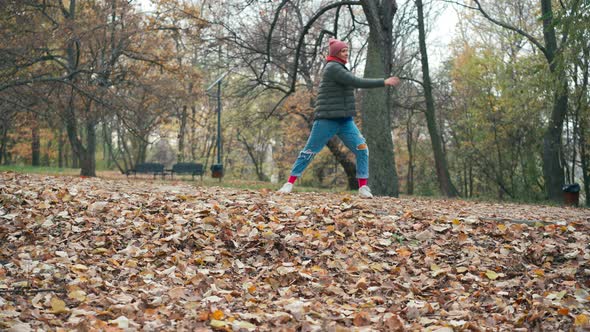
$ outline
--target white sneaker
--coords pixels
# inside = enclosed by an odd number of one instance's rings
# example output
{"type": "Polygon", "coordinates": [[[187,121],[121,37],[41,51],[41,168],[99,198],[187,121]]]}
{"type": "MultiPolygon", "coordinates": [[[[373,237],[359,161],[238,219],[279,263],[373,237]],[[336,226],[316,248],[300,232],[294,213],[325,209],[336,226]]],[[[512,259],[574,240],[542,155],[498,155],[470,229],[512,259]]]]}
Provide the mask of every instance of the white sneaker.
{"type": "Polygon", "coordinates": [[[369,187],[365,185],[359,188],[359,196],[363,198],[373,198],[373,196],[369,187]]]}
{"type": "Polygon", "coordinates": [[[280,193],[289,193],[291,192],[293,188],[293,184],[289,182],[287,182],[277,191],[280,193]]]}

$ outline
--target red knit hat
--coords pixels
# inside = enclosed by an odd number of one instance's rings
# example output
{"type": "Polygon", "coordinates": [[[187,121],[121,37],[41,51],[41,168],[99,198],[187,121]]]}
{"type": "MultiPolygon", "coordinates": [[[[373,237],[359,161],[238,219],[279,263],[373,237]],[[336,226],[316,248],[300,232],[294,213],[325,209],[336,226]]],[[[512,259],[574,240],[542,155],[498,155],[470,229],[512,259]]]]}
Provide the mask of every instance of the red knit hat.
{"type": "Polygon", "coordinates": [[[344,42],[337,39],[331,38],[329,40],[329,55],[331,56],[335,56],[344,48],[348,48],[348,45],[344,42]]]}

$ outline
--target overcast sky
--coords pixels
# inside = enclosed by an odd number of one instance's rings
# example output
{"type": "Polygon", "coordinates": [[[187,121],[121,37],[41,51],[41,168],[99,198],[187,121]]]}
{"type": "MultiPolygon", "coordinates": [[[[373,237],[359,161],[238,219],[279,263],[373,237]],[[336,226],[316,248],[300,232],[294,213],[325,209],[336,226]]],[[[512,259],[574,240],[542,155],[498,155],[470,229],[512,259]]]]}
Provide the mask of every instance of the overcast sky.
{"type": "Polygon", "coordinates": [[[458,16],[456,10],[451,6],[447,6],[442,14],[437,19],[434,24],[427,41],[429,56],[429,62],[433,64],[433,69],[448,57],[450,51],[448,47],[453,38],[458,21],[458,16]]]}

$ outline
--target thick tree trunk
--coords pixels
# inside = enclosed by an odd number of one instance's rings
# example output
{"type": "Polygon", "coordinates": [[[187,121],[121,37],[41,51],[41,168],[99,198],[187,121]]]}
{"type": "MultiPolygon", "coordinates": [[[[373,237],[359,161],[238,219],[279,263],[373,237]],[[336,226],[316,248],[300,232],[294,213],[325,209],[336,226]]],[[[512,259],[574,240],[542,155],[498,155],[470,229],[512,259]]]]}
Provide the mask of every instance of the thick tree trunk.
{"type": "MultiPolygon", "coordinates": [[[[369,182],[374,194],[382,196],[399,196],[399,184],[395,161],[390,112],[391,107],[388,89],[366,89],[362,103],[362,126],[369,148],[369,182]]],[[[367,52],[367,60],[363,77],[372,78],[389,76],[391,69],[391,58],[392,20],[397,8],[395,1],[391,0],[376,1],[372,0],[361,1],[370,29],[367,52]]]]}
{"type": "Polygon", "coordinates": [[[146,162],[147,156],[147,143],[144,143],[148,140],[144,139],[141,139],[139,144],[139,148],[137,150],[137,154],[136,159],[134,165],[146,162]]]}
{"type": "Polygon", "coordinates": [[[67,152],[69,152],[69,156],[71,159],[67,162],[70,168],[71,168],[75,169],[80,168],[80,159],[79,155],[75,152],[73,147],[71,143],[69,146],[69,147],[71,150],[67,152]]]}
{"type": "Polygon", "coordinates": [[[561,142],[564,118],[567,112],[568,104],[568,99],[567,92],[560,92],[561,89],[567,89],[567,82],[564,81],[561,88],[556,91],[554,103],[548,127],[544,135],[543,142],[543,172],[546,190],[548,197],[551,201],[562,202],[563,200],[562,188],[564,184],[564,172],[562,162],[560,157],[561,153],[561,142]]]}
{"type": "Polygon", "coordinates": [[[86,136],[87,142],[86,147],[81,155],[81,176],[89,176],[93,177],[96,176],[96,159],[95,155],[96,151],[96,127],[95,123],[91,120],[87,120],[86,125],[86,136]]]}
{"type": "Polygon", "coordinates": [[[1,136],[0,145],[0,165],[7,164],[6,152],[6,148],[8,140],[8,129],[6,126],[2,125],[1,127],[0,125],[1,133],[0,131],[1,136]]]}
{"type": "Polygon", "coordinates": [[[77,162],[80,158],[83,152],[84,148],[77,135],[78,134],[77,123],[75,115],[74,96],[74,92],[73,87],[70,92],[70,99],[68,104],[65,110],[66,113],[65,120],[66,129],[69,141],[72,148],[72,166],[76,167],[78,165],[77,162]]]}
{"type": "Polygon", "coordinates": [[[568,109],[568,85],[564,72],[560,67],[560,62],[562,55],[562,51],[558,49],[551,0],[540,0],[542,12],[544,38],[546,49],[545,55],[551,72],[556,78],[553,106],[547,129],[543,138],[543,174],[545,183],[545,187],[548,198],[552,201],[562,203],[563,199],[562,188],[564,184],[564,171],[560,156],[562,132],[564,120],[568,109]]]}
{"type": "Polygon", "coordinates": [[[95,160],[96,142],[95,124],[93,120],[89,119],[86,120],[86,140],[87,144],[85,148],[80,138],[77,136],[78,128],[74,108],[74,91],[71,91],[70,101],[66,109],[66,118],[65,116],[67,134],[73,150],[73,155],[74,167],[79,166],[81,169],[80,175],[85,176],[96,176],[96,164],[95,160]]]}
{"type": "Polygon", "coordinates": [[[435,166],[440,192],[448,197],[457,197],[458,193],[451,180],[445,153],[442,144],[438,128],[437,129],[436,113],[432,91],[432,85],[429,70],[424,19],[423,6],[422,0],[416,0],[418,16],[419,44],[421,58],[423,78],[424,94],[426,105],[426,118],[434,156],[435,166]]]}
{"type": "MultiPolygon", "coordinates": [[[[73,160],[74,168],[79,163],[81,170],[81,175],[86,176],[95,176],[95,156],[96,146],[95,125],[93,120],[91,119],[92,115],[87,112],[86,126],[87,134],[87,147],[84,146],[78,135],[78,121],[76,116],[75,93],[73,87],[70,91],[70,98],[65,110],[65,118],[67,134],[73,150],[73,160]]],[[[72,73],[77,72],[80,53],[80,44],[73,38],[69,40],[66,48],[68,69],[72,73]]],[[[76,4],[76,0],[71,0],[69,4],[69,9],[64,15],[69,23],[75,25],[76,4]]],[[[75,75],[72,75],[71,80],[72,84],[76,83],[75,75]]],[[[87,109],[88,111],[92,104],[90,104],[87,109]]]]}

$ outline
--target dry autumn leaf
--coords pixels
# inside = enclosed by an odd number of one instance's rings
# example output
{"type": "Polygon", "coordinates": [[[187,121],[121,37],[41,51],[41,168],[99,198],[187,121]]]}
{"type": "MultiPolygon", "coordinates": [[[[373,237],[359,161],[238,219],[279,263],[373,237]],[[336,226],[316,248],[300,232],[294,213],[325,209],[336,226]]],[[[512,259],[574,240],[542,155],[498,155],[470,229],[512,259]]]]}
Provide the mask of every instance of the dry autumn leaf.
{"type": "Polygon", "coordinates": [[[370,315],[369,313],[365,311],[362,311],[355,314],[353,321],[354,326],[360,327],[370,325],[370,315]]]}
{"type": "Polygon", "coordinates": [[[406,331],[404,324],[401,318],[396,314],[392,314],[391,316],[385,319],[384,324],[385,328],[389,331],[394,332],[402,332],[406,331]]]}
{"type": "Polygon", "coordinates": [[[66,313],[69,311],[64,301],[56,297],[52,297],[50,301],[50,304],[51,308],[50,312],[56,314],[66,313]]]}
{"type": "Polygon", "coordinates": [[[218,320],[218,321],[223,319],[224,318],[224,314],[223,311],[219,310],[215,310],[217,311],[212,312],[210,316],[212,320],[218,320]]]}
{"type": "Polygon", "coordinates": [[[587,314],[580,314],[575,316],[574,325],[578,327],[590,327],[590,320],[587,314]]]}
{"type": "Polygon", "coordinates": [[[86,294],[83,290],[77,289],[79,290],[75,290],[69,293],[68,292],[68,297],[70,298],[81,302],[85,300],[86,298],[86,294]]]}

